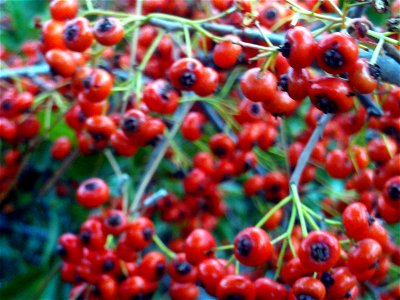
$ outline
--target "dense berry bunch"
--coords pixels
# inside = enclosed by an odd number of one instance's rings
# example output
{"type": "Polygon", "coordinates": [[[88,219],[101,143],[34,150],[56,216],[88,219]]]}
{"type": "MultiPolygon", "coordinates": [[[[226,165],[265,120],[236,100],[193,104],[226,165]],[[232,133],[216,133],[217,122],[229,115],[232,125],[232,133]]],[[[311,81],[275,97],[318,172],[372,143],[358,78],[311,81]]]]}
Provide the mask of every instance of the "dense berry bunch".
{"type": "Polygon", "coordinates": [[[395,0],[387,27],[378,30],[363,14],[363,5],[372,5],[379,13],[387,8],[385,4],[344,1],[269,1],[229,0],[195,1],[177,0],[109,1],[106,10],[88,0],[84,6],[77,0],[52,0],[49,4],[50,20],[35,20],[41,35],[40,41],[26,41],[19,56],[0,46],[0,60],[9,67],[0,81],[0,136],[1,140],[0,201],[5,214],[20,208],[14,198],[34,197],[41,209],[62,207],[63,231],[57,241],[57,252],[61,260],[61,279],[70,284],[69,299],[160,299],[165,292],[174,300],[202,299],[206,294],[221,300],[301,300],[360,299],[371,293],[383,300],[399,299],[400,248],[397,233],[400,221],[400,81],[390,75],[400,68],[394,53],[400,46],[395,30],[400,2],[395,0]],[[50,204],[45,201],[53,197],[59,202],[50,204]],[[373,48],[371,56],[365,48],[373,48]]]}

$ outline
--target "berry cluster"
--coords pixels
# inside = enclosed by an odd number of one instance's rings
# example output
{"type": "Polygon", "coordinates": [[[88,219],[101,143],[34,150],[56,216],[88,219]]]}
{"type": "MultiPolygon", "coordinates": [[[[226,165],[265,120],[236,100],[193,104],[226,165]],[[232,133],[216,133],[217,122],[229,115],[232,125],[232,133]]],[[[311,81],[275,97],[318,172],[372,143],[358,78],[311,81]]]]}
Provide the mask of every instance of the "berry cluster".
{"type": "MultiPolygon", "coordinates": [[[[349,11],[369,3],[345,1],[339,9],[339,1],[272,1],[230,0],[194,1],[176,0],[115,1],[109,10],[96,9],[88,0],[86,10],[75,0],[52,0],[49,5],[51,19],[36,24],[41,31],[41,42],[28,41],[21,47],[24,59],[1,47],[0,58],[12,70],[46,63],[48,73],[20,77],[14,74],[0,84],[0,139],[5,148],[0,169],[0,199],[4,200],[15,187],[25,166],[24,157],[47,138],[52,142],[49,154],[62,171],[78,156],[87,158],[97,155],[106,157],[119,186],[99,175],[100,166],[93,166],[94,174],[78,183],[75,178],[62,182],[53,177],[43,191],[56,182],[56,196],[65,197],[75,188],[73,197],[83,210],[93,209],[77,231],[72,227],[58,238],[57,251],[61,259],[61,279],[73,285],[69,299],[155,299],[167,291],[172,300],[196,300],[204,293],[221,300],[310,300],[357,299],[372,291],[383,300],[400,299],[400,285],[396,280],[400,272],[400,245],[395,233],[400,221],[400,89],[395,78],[382,78],[382,70],[388,66],[378,65],[383,49],[399,48],[398,35],[390,29],[386,33],[378,31],[364,18],[351,19],[349,11]],[[49,138],[49,134],[59,121],[70,131],[49,138]],[[361,55],[367,46],[375,49],[370,60],[361,55]],[[133,193],[129,182],[138,179],[139,186],[133,193]],[[243,215],[244,221],[236,220],[235,213],[243,215]],[[154,190],[156,186],[164,191],[161,196],[154,190]],[[147,163],[145,158],[149,151],[153,151],[147,163]],[[228,231],[223,223],[231,224],[228,231]]],[[[392,16],[399,12],[399,0],[393,6],[392,16]]]]}

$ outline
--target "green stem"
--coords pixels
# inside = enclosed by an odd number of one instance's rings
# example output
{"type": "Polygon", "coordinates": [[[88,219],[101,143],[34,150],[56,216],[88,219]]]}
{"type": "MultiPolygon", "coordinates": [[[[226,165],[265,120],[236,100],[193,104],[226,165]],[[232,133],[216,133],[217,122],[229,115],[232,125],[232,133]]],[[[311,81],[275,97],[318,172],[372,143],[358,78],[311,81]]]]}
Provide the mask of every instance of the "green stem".
{"type": "Polygon", "coordinates": [[[234,249],[234,245],[232,244],[228,244],[230,245],[225,245],[216,247],[212,250],[218,251],[229,250],[234,249]]]}
{"type": "Polygon", "coordinates": [[[311,226],[314,230],[320,230],[319,226],[316,223],[309,213],[308,214],[306,210],[303,211],[305,217],[307,220],[307,221],[311,226]]]}
{"type": "Polygon", "coordinates": [[[165,30],[161,29],[160,29],[158,34],[150,46],[147,50],[140,64],[136,73],[135,80],[135,92],[136,106],[139,107],[141,98],[142,78],[144,70],[149,61],[156,50],[158,45],[165,33],[165,30]]]}
{"type": "Polygon", "coordinates": [[[295,184],[291,184],[290,187],[291,192],[293,196],[293,200],[298,212],[301,228],[302,233],[303,237],[306,237],[308,234],[306,224],[304,217],[300,199],[298,192],[297,186],[295,184]]]}
{"type": "Polygon", "coordinates": [[[86,5],[88,10],[91,11],[93,10],[93,5],[92,0],[86,0],[86,5]]]}
{"type": "Polygon", "coordinates": [[[375,49],[374,50],[373,54],[370,60],[370,64],[373,65],[375,65],[378,58],[379,54],[383,47],[385,40],[382,38],[380,38],[378,43],[375,49]]]}
{"type": "Polygon", "coordinates": [[[233,253],[229,258],[224,267],[225,268],[227,268],[233,261],[235,257],[233,253]]]}
{"type": "MultiPolygon", "coordinates": [[[[110,149],[105,149],[104,153],[111,167],[116,175],[121,179],[123,174],[119,165],[117,161],[112,153],[110,149]]],[[[127,212],[129,199],[128,194],[128,187],[127,182],[124,182],[122,188],[122,195],[123,203],[122,201],[123,211],[127,212]]]]}
{"type": "Polygon", "coordinates": [[[271,240],[271,244],[273,245],[284,239],[288,236],[287,232],[286,232],[282,234],[275,238],[276,239],[271,240]]]}
{"type": "Polygon", "coordinates": [[[185,40],[186,52],[187,57],[191,58],[192,56],[192,48],[191,44],[190,33],[187,25],[184,25],[183,28],[184,36],[185,40]]]}
{"type": "Polygon", "coordinates": [[[340,226],[343,224],[339,221],[337,221],[330,219],[326,218],[318,214],[308,207],[306,205],[302,204],[302,208],[310,215],[328,224],[332,225],[336,225],[340,226]]]}
{"type": "Polygon", "coordinates": [[[382,39],[387,42],[394,45],[400,45],[400,41],[398,41],[394,39],[390,38],[384,33],[374,32],[376,31],[371,30],[367,30],[367,35],[368,35],[377,39],[380,40],[382,39]]]}
{"type": "Polygon", "coordinates": [[[276,48],[269,39],[266,35],[264,30],[262,29],[258,20],[256,22],[255,20],[255,25],[259,31],[265,41],[269,47],[274,48],[276,48]]]}
{"type": "Polygon", "coordinates": [[[153,237],[153,241],[157,246],[168,258],[173,259],[176,255],[176,253],[174,252],[165,245],[156,233],[155,235],[154,233],[153,237]]]}
{"type": "Polygon", "coordinates": [[[295,225],[296,216],[297,214],[297,210],[296,206],[293,205],[291,214],[288,226],[286,233],[287,233],[287,239],[286,239],[293,255],[295,258],[297,255],[295,249],[292,242],[291,237],[292,232],[295,225]]]}
{"type": "Polygon", "coordinates": [[[278,203],[267,212],[260,220],[255,226],[255,227],[259,227],[263,226],[264,223],[279,209],[291,201],[292,197],[293,196],[289,195],[278,203]]]}
{"type": "Polygon", "coordinates": [[[231,7],[225,11],[219,14],[206,18],[197,20],[193,20],[192,23],[203,23],[220,19],[221,18],[225,17],[225,16],[234,12],[237,10],[237,6],[236,5],[231,7]]]}
{"type": "Polygon", "coordinates": [[[282,267],[284,255],[288,244],[288,240],[286,238],[283,242],[278,258],[276,272],[275,270],[274,280],[277,280],[280,274],[280,272],[282,267]]]}

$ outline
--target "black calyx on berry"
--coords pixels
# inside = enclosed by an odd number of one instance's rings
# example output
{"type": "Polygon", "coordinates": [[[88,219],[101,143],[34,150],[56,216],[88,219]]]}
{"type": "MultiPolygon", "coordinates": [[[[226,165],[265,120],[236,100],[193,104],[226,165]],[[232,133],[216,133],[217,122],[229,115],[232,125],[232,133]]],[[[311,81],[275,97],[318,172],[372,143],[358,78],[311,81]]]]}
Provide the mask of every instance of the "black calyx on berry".
{"type": "Polygon", "coordinates": [[[237,246],[238,251],[240,255],[244,256],[248,256],[250,253],[253,247],[251,239],[247,236],[241,236],[239,240],[237,246]]]}
{"type": "Polygon", "coordinates": [[[319,242],[312,245],[311,246],[311,257],[317,262],[323,262],[327,261],[330,257],[330,249],[325,243],[321,243],[319,242]]]}
{"type": "Polygon", "coordinates": [[[106,32],[112,29],[114,25],[114,24],[109,18],[105,17],[104,19],[103,17],[101,24],[100,22],[99,28],[98,26],[100,32],[106,32]]]}
{"type": "Polygon", "coordinates": [[[289,42],[290,41],[285,41],[281,47],[279,48],[281,49],[279,49],[282,54],[285,58],[288,58],[290,55],[291,46],[289,42]]]}
{"type": "Polygon", "coordinates": [[[333,113],[337,112],[338,108],[335,102],[325,96],[319,96],[317,99],[317,108],[321,110],[322,112],[327,113],[333,113]]]}
{"type": "Polygon", "coordinates": [[[344,63],[344,58],[342,54],[337,50],[337,45],[333,43],[333,47],[325,52],[324,55],[324,62],[330,67],[335,68],[339,68],[343,66],[345,62],[344,63]]]}

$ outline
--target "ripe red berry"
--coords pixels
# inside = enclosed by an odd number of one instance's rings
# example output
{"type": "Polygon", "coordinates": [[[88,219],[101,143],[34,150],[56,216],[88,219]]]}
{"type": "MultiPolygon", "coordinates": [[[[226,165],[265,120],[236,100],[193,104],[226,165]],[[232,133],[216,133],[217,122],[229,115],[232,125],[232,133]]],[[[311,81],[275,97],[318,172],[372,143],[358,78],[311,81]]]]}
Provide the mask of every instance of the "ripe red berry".
{"type": "Polygon", "coordinates": [[[349,111],[353,106],[353,96],[351,88],[349,84],[344,80],[339,78],[329,77],[322,77],[318,79],[313,81],[309,89],[308,93],[312,103],[316,107],[325,113],[341,113],[349,111]]]}
{"type": "Polygon", "coordinates": [[[311,32],[307,28],[300,26],[296,26],[296,27],[289,29],[286,34],[284,42],[281,48],[282,55],[288,59],[289,65],[293,68],[297,69],[301,69],[307,67],[311,65],[315,57],[315,46],[314,39],[311,32]]]}
{"type": "Polygon", "coordinates": [[[102,69],[94,69],[90,75],[83,80],[84,89],[83,93],[87,100],[94,102],[100,102],[106,99],[109,95],[111,91],[113,84],[113,79],[111,75],[106,71],[102,69]]]}
{"type": "Polygon", "coordinates": [[[184,253],[180,253],[171,261],[168,267],[168,273],[174,281],[181,283],[192,283],[196,282],[198,275],[198,273],[197,268],[188,262],[184,253]]]}
{"type": "Polygon", "coordinates": [[[256,299],[259,300],[263,300],[280,299],[284,300],[288,298],[288,293],[285,286],[271,279],[266,277],[262,277],[262,278],[257,279],[254,283],[256,290],[256,299]]]}
{"type": "Polygon", "coordinates": [[[308,94],[308,90],[311,83],[309,73],[307,69],[299,69],[289,68],[288,72],[280,77],[279,87],[283,90],[287,92],[289,96],[295,100],[303,100],[308,94]]]}
{"type": "Polygon", "coordinates": [[[178,300],[182,299],[189,300],[194,300],[198,299],[200,292],[199,287],[192,283],[183,283],[173,282],[169,290],[169,294],[171,298],[171,300],[178,300]]]}
{"type": "Polygon", "coordinates": [[[152,251],[145,254],[139,266],[139,274],[145,279],[149,281],[157,281],[161,279],[166,271],[167,265],[167,261],[164,255],[156,251],[152,251]]]}
{"type": "Polygon", "coordinates": [[[60,21],[53,20],[49,20],[43,24],[42,29],[42,39],[44,48],[44,52],[45,52],[51,49],[58,49],[65,50],[66,48],[63,38],[64,22],[60,21]]]}
{"type": "Polygon", "coordinates": [[[94,26],[93,34],[96,40],[101,44],[105,46],[112,46],[118,44],[122,39],[124,35],[124,27],[119,19],[110,17],[105,17],[98,20],[94,26]]]}
{"type": "Polygon", "coordinates": [[[219,133],[212,136],[209,141],[209,146],[212,152],[217,156],[221,158],[229,157],[234,154],[233,153],[235,148],[235,144],[234,142],[227,134],[223,133],[219,133]]]}
{"type": "Polygon", "coordinates": [[[236,258],[243,264],[247,266],[260,266],[266,263],[270,257],[272,252],[272,248],[269,236],[264,230],[256,227],[249,227],[239,232],[234,241],[234,253],[236,258]]]}
{"type": "Polygon", "coordinates": [[[190,235],[186,238],[185,243],[184,252],[185,250],[186,257],[189,263],[196,265],[206,258],[210,258],[214,256],[214,249],[216,246],[216,242],[214,238],[211,233],[203,229],[197,229],[192,231],[190,235]]]}
{"type": "Polygon", "coordinates": [[[362,94],[368,94],[372,92],[376,89],[377,85],[377,80],[380,75],[380,71],[378,67],[371,65],[364,59],[358,59],[356,63],[348,73],[349,82],[355,91],[362,94]]]}
{"type": "Polygon", "coordinates": [[[204,115],[198,112],[189,112],[184,119],[184,120],[181,127],[182,134],[184,138],[190,141],[194,141],[200,139],[203,134],[203,129],[205,121],[206,121],[204,115]]]}
{"type": "Polygon", "coordinates": [[[163,114],[170,114],[174,112],[178,106],[179,102],[179,94],[167,81],[162,79],[158,79],[147,84],[143,92],[143,101],[148,107],[151,111],[163,114]]]}
{"type": "Polygon", "coordinates": [[[63,40],[67,48],[70,50],[78,52],[83,52],[88,49],[91,45],[93,41],[93,34],[88,19],[81,17],[70,20],[66,23],[64,27],[63,34],[63,40]]]}
{"type": "Polygon", "coordinates": [[[146,299],[150,293],[149,284],[145,279],[140,276],[131,276],[126,279],[119,285],[118,292],[119,295],[121,300],[140,299],[146,299]]]}
{"type": "Polygon", "coordinates": [[[325,164],[326,170],[331,177],[340,179],[346,177],[351,174],[351,173],[354,169],[352,162],[349,157],[347,152],[343,150],[339,149],[335,149],[330,152],[327,155],[325,164]]]}
{"type": "Polygon", "coordinates": [[[221,280],[227,275],[230,269],[225,267],[226,263],[224,260],[209,258],[211,259],[206,259],[201,262],[198,266],[198,273],[200,281],[209,295],[215,296],[218,285],[221,280]]]}
{"type": "Polygon", "coordinates": [[[111,144],[113,149],[118,155],[130,157],[134,155],[137,152],[138,148],[137,146],[131,143],[130,139],[126,136],[122,130],[116,130],[110,137],[110,142],[111,144]]]}
{"type": "Polygon", "coordinates": [[[325,299],[326,290],[325,287],[321,281],[315,278],[311,277],[304,277],[299,279],[294,283],[292,287],[291,294],[293,294],[295,299],[310,299],[321,300],[325,299]]]}
{"type": "Polygon", "coordinates": [[[350,270],[353,274],[362,273],[371,270],[375,270],[378,266],[378,262],[382,254],[382,249],[379,243],[372,239],[365,239],[360,241],[349,250],[348,257],[348,266],[350,270]]]}
{"type": "Polygon", "coordinates": [[[365,205],[359,202],[351,204],[347,206],[342,215],[344,228],[345,226],[347,236],[358,240],[359,239],[365,238],[374,220],[369,214],[367,209],[365,205]]]}
{"type": "Polygon", "coordinates": [[[240,81],[240,86],[243,93],[246,97],[252,101],[257,102],[267,102],[271,100],[275,96],[277,88],[277,81],[274,75],[270,72],[266,71],[260,74],[260,68],[252,68],[244,73],[240,81]]]}
{"type": "Polygon", "coordinates": [[[400,207],[400,176],[396,176],[391,178],[385,183],[383,190],[383,196],[386,203],[390,206],[394,208],[399,209],[400,207]]]}
{"type": "Polygon", "coordinates": [[[126,233],[127,242],[131,248],[137,251],[142,250],[148,246],[152,243],[152,238],[154,234],[155,230],[153,222],[149,219],[145,217],[139,217],[133,221],[127,226],[126,233]]]}
{"type": "Polygon", "coordinates": [[[336,237],[329,233],[324,231],[313,231],[302,241],[298,253],[298,255],[302,265],[308,270],[312,272],[320,272],[327,271],[331,268],[336,264],[340,257],[340,250],[341,248],[339,242],[336,237]]]}
{"type": "Polygon", "coordinates": [[[79,6],[79,4],[77,0],[52,0],[49,6],[50,12],[51,15],[54,20],[60,21],[64,21],[69,19],[73,19],[77,14],[79,6]]]}
{"type": "Polygon", "coordinates": [[[53,158],[57,160],[61,160],[65,158],[70,152],[72,148],[72,144],[68,137],[59,137],[54,143],[51,149],[51,154],[53,158]]]}
{"type": "Polygon", "coordinates": [[[224,37],[225,41],[223,41],[216,45],[213,51],[213,58],[214,62],[218,67],[223,68],[230,68],[234,66],[242,50],[241,46],[233,42],[236,41],[240,41],[240,39],[233,35],[228,35],[224,37]]]}
{"type": "Polygon", "coordinates": [[[183,181],[183,185],[186,192],[189,193],[194,193],[202,191],[205,187],[206,183],[210,180],[209,179],[205,173],[200,169],[196,168],[191,171],[190,172],[185,178],[183,181]]]}
{"type": "Polygon", "coordinates": [[[298,279],[307,275],[311,274],[312,272],[305,268],[301,263],[299,258],[297,257],[291,259],[284,265],[283,265],[281,273],[281,279],[286,283],[291,285],[298,279]]]}
{"type": "Polygon", "coordinates": [[[70,263],[75,263],[73,264],[80,262],[80,261],[82,257],[82,252],[83,250],[82,245],[79,239],[76,235],[70,233],[66,233],[62,235],[61,235],[58,240],[57,251],[63,261],[70,263]]]}
{"type": "Polygon", "coordinates": [[[98,178],[91,178],[81,183],[77,191],[76,196],[79,203],[83,206],[87,208],[94,208],[99,206],[106,202],[109,197],[110,192],[108,186],[102,179],[98,178]]]}
{"type": "Polygon", "coordinates": [[[124,232],[127,226],[128,222],[128,220],[126,214],[122,211],[114,209],[110,209],[105,212],[104,219],[104,228],[107,233],[107,234],[118,235],[124,232]]]}
{"type": "Polygon", "coordinates": [[[217,290],[217,299],[234,299],[251,300],[255,300],[256,296],[256,290],[254,285],[249,279],[244,276],[240,275],[228,275],[221,280],[218,285],[217,290]]]}
{"type": "Polygon", "coordinates": [[[341,74],[350,71],[353,67],[358,58],[359,51],[357,43],[352,37],[344,33],[338,32],[330,34],[324,37],[317,43],[316,52],[316,58],[319,65],[321,69],[331,74],[341,74]]]}
{"type": "Polygon", "coordinates": [[[357,283],[356,278],[352,275],[347,267],[339,267],[333,269],[331,273],[323,273],[320,278],[325,286],[326,290],[326,300],[346,299],[350,298],[350,300],[354,296],[352,292],[357,283]]]}
{"type": "Polygon", "coordinates": [[[12,121],[8,119],[1,117],[0,118],[0,138],[5,140],[8,141],[12,141],[17,135],[17,125],[12,121]]]}
{"type": "Polygon", "coordinates": [[[198,95],[204,97],[204,96],[208,96],[213,93],[214,93],[217,88],[219,81],[219,74],[213,68],[205,67],[203,71],[203,75],[200,79],[200,80],[199,84],[195,86],[194,92],[198,95]]]}
{"type": "Polygon", "coordinates": [[[196,59],[190,58],[183,58],[178,60],[170,67],[169,72],[169,78],[171,82],[174,87],[180,90],[196,90],[200,84],[202,80],[204,69],[204,67],[201,62],[196,59]]]}
{"type": "Polygon", "coordinates": [[[106,241],[106,235],[103,229],[103,226],[101,222],[95,219],[89,219],[83,223],[80,228],[80,233],[79,237],[82,244],[89,249],[95,251],[103,249],[106,241]]]}

